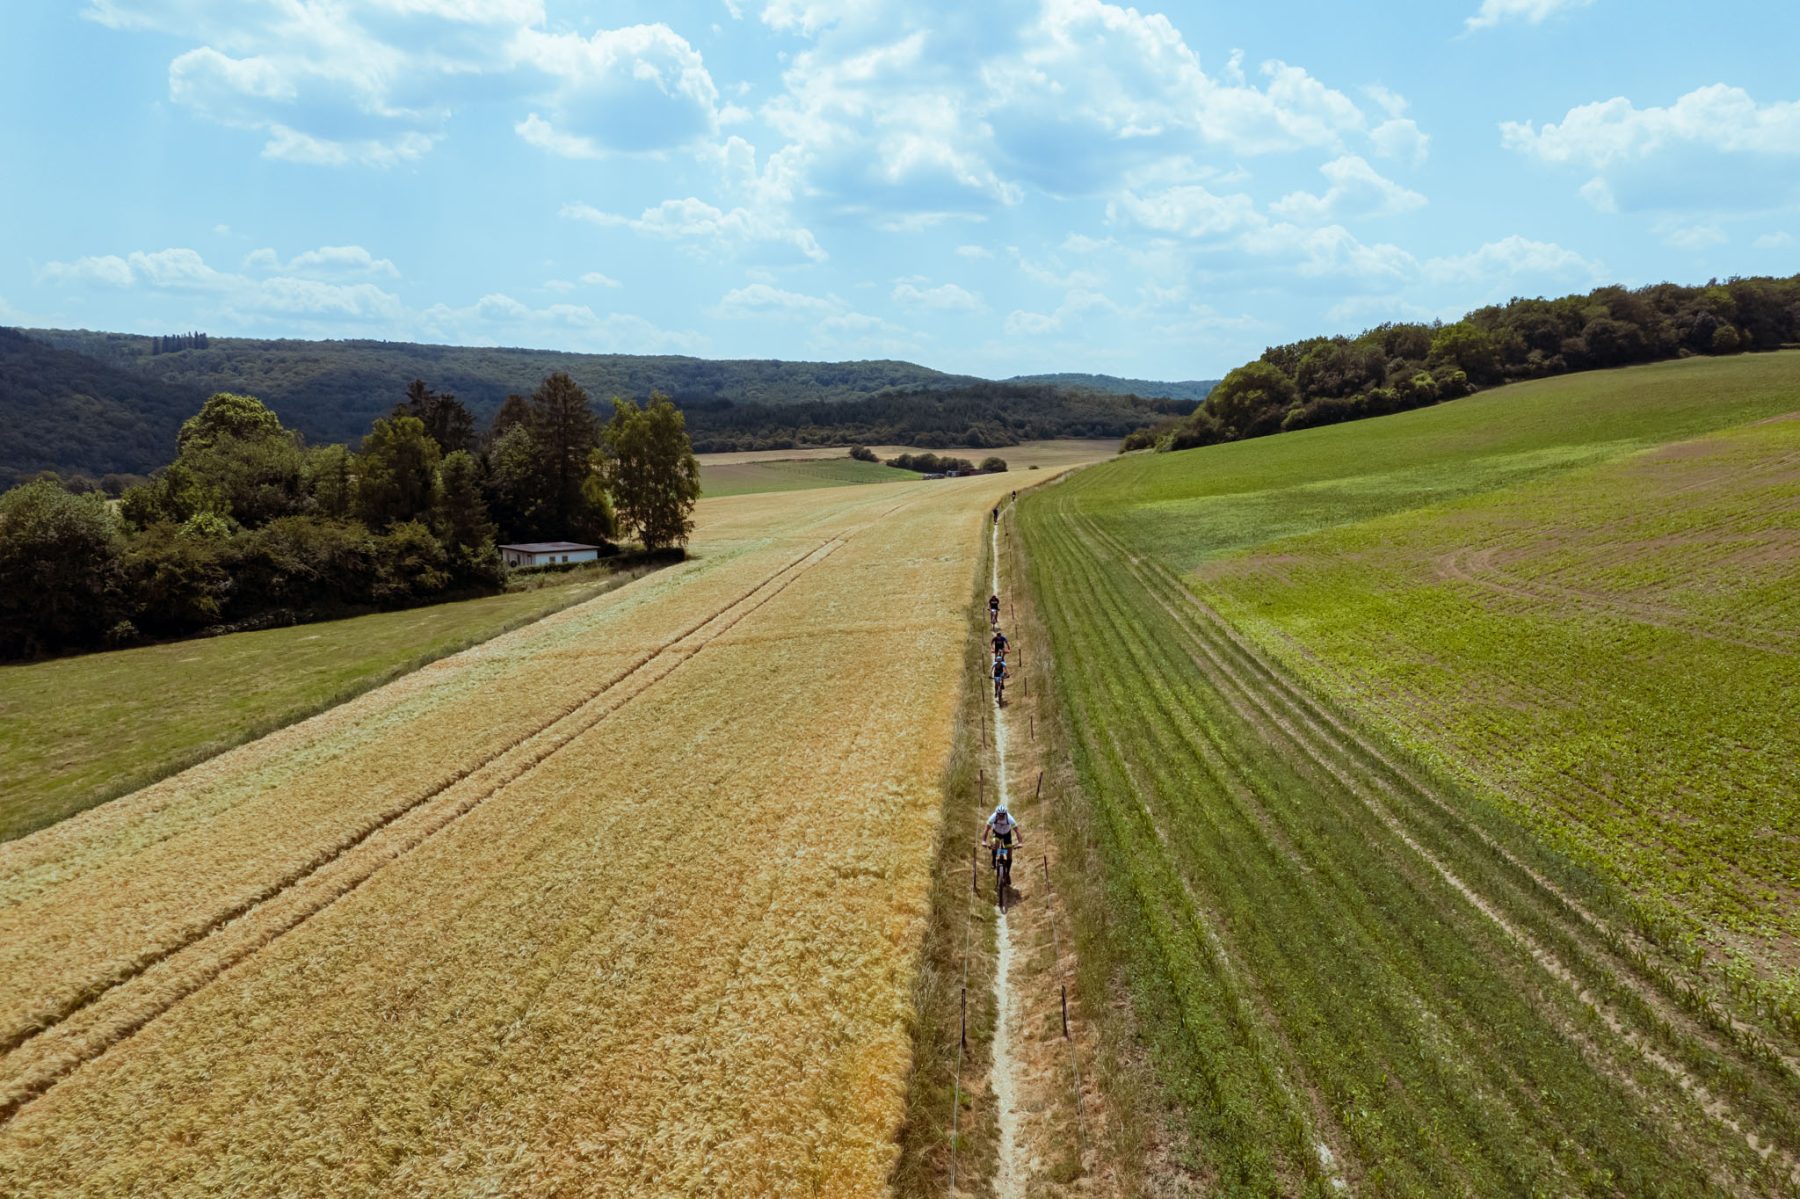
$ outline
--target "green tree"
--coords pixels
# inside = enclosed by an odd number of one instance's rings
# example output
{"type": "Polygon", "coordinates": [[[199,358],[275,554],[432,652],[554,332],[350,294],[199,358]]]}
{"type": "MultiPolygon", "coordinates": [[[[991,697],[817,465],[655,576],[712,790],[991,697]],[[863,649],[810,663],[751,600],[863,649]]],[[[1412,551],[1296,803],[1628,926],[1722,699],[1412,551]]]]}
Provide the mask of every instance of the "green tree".
{"type": "Polygon", "coordinates": [[[1278,367],[1266,361],[1255,361],[1234,369],[1209,393],[1203,407],[1196,414],[1205,413],[1225,429],[1235,431],[1237,436],[1248,436],[1260,425],[1281,420],[1288,408],[1299,402],[1299,392],[1294,380],[1278,367]]]}
{"type": "Polygon", "coordinates": [[[311,448],[306,453],[305,482],[316,512],[323,516],[339,519],[349,516],[354,505],[354,480],[353,457],[345,445],[335,443],[311,448]]]}
{"type": "Polygon", "coordinates": [[[359,517],[372,529],[382,530],[396,523],[420,519],[431,513],[439,458],[439,448],[416,417],[400,416],[376,420],[357,457],[356,507],[359,517]]]}
{"type": "Polygon", "coordinates": [[[490,443],[486,452],[485,491],[490,512],[499,527],[499,536],[507,540],[525,540],[534,535],[538,525],[537,478],[534,441],[529,427],[523,423],[514,423],[490,443]]]}
{"type": "Polygon", "coordinates": [[[72,495],[55,481],[33,481],[0,495],[0,655],[11,657],[94,644],[117,617],[117,586],[121,540],[117,522],[101,494],[72,495]]]}
{"type": "Polygon", "coordinates": [[[446,456],[440,467],[433,527],[443,543],[451,573],[464,580],[498,582],[502,568],[495,546],[496,527],[490,517],[482,491],[478,464],[467,451],[456,451],[446,456]]]}
{"type": "Polygon", "coordinates": [[[1432,340],[1429,359],[1433,365],[1448,364],[1463,370],[1469,379],[1479,384],[1497,383],[1501,377],[1499,349],[1493,337],[1485,330],[1465,321],[1441,328],[1432,340]]]}
{"type": "Polygon", "coordinates": [[[472,449],[476,443],[473,414],[453,394],[432,392],[421,379],[416,379],[407,387],[406,400],[397,406],[391,415],[406,415],[418,418],[443,454],[472,449]]]}
{"type": "Polygon", "coordinates": [[[219,391],[210,396],[197,414],[183,423],[178,434],[178,447],[181,452],[208,446],[225,437],[252,440],[280,434],[284,431],[275,413],[253,396],[219,391]]]}
{"type": "Polygon", "coordinates": [[[586,393],[567,373],[555,372],[543,381],[532,396],[530,422],[538,483],[535,489],[540,533],[551,536],[569,537],[578,536],[589,523],[584,488],[593,451],[599,446],[600,429],[586,393]]]}
{"type": "Polygon", "coordinates": [[[614,412],[603,433],[606,445],[605,480],[622,523],[650,550],[684,544],[692,530],[691,514],[699,493],[699,469],[681,412],[666,395],[654,391],[646,408],[615,397],[614,412]]]}

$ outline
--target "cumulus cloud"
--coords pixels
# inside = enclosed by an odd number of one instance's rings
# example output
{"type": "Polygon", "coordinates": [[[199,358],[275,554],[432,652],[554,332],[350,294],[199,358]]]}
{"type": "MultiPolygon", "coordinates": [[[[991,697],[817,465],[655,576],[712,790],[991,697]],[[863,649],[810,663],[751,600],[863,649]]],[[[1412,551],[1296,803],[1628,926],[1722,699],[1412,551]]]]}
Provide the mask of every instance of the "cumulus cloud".
{"type": "Polygon", "coordinates": [[[177,247],[48,263],[39,273],[40,280],[68,288],[121,288],[180,297],[184,308],[214,328],[297,330],[321,336],[370,335],[441,340],[462,344],[545,344],[607,352],[703,352],[706,340],[692,331],[665,330],[633,314],[600,312],[587,305],[561,303],[535,308],[499,291],[463,307],[439,303],[422,310],[410,307],[397,295],[370,281],[344,281],[345,274],[384,274],[391,263],[358,247],[327,247],[299,254],[285,263],[272,251],[253,252],[243,273],[216,269],[192,248],[177,247]]]}
{"type": "Polygon", "coordinates": [[[890,299],[903,306],[922,310],[976,312],[985,307],[978,296],[955,283],[945,283],[934,287],[924,286],[925,280],[907,279],[897,281],[890,294],[890,299]]]}
{"type": "Polygon", "coordinates": [[[1517,234],[1486,244],[1465,255],[1433,258],[1424,262],[1423,273],[1428,280],[1441,283],[1456,283],[1529,280],[1535,283],[1597,284],[1605,275],[1602,264],[1554,243],[1531,240],[1517,234]]]}
{"type": "Polygon", "coordinates": [[[717,132],[720,119],[719,92],[699,53],[667,24],[655,23],[598,31],[587,38],[575,33],[546,33],[527,28],[516,34],[512,49],[516,60],[546,75],[554,84],[550,97],[554,120],[532,113],[516,127],[521,137],[537,147],[570,157],[593,157],[603,151],[647,152],[665,150],[693,143],[717,132]]]}
{"type": "Polygon", "coordinates": [[[727,292],[714,308],[715,314],[726,318],[775,317],[800,319],[841,311],[844,305],[835,298],[824,298],[786,290],[758,282],[727,292]]]}
{"type": "Polygon", "coordinates": [[[1749,153],[1783,158],[1800,156],[1800,101],[1758,103],[1744,89],[1720,83],[1690,91],[1668,106],[1639,108],[1624,96],[1572,108],[1559,123],[1505,122],[1501,125],[1503,146],[1550,163],[1578,165],[1598,169],[1645,158],[1684,146],[1701,145],[1727,153],[1749,153]]]}
{"type": "Polygon", "coordinates": [[[719,254],[743,254],[780,261],[823,262],[828,256],[809,230],[784,223],[778,214],[739,207],[727,211],[693,197],[667,200],[633,218],[607,212],[583,203],[564,204],[562,216],[608,228],[623,228],[644,236],[686,243],[697,250],[719,254]]]}
{"type": "Polygon", "coordinates": [[[710,312],[721,319],[775,321],[804,326],[812,351],[833,356],[910,353],[918,350],[919,340],[909,329],[886,319],[857,311],[836,295],[819,296],[780,288],[764,282],[754,282],[727,292],[710,312]]]}
{"type": "Polygon", "coordinates": [[[1495,27],[1508,21],[1517,21],[1535,25],[1558,13],[1588,6],[1593,0],[1483,0],[1480,9],[1465,21],[1465,28],[1471,31],[1495,27]]]}
{"type": "Polygon", "coordinates": [[[1384,177],[1359,156],[1347,155],[1328,162],[1320,168],[1329,185],[1324,193],[1293,192],[1271,205],[1271,211],[1279,216],[1303,224],[1320,224],[1352,217],[1373,217],[1403,214],[1424,206],[1427,202],[1425,197],[1384,177]]]}
{"type": "Polygon", "coordinates": [[[1800,156],[1800,101],[1757,102],[1746,90],[1720,83],[1693,90],[1666,106],[1639,107],[1623,96],[1571,108],[1559,122],[1508,121],[1499,126],[1504,147],[1548,165],[1580,168],[1594,174],[1581,188],[1581,196],[1600,211],[1745,209],[1800,202],[1796,161],[1800,156]]]}
{"type": "MultiPolygon", "coordinates": [[[[369,320],[398,319],[404,307],[396,296],[369,282],[347,283],[286,273],[267,277],[217,270],[192,248],[175,247],[154,251],[135,251],[123,256],[84,257],[71,262],[51,262],[40,273],[40,278],[59,284],[135,288],[156,292],[204,296],[212,311],[231,317],[250,319],[263,315],[342,317],[369,320]]],[[[258,264],[267,261],[252,255],[258,264]]]]}
{"type": "Polygon", "coordinates": [[[302,252],[283,262],[277,252],[271,248],[258,249],[247,256],[244,264],[247,269],[317,277],[374,276],[398,278],[400,272],[391,260],[377,257],[360,245],[326,246],[302,252]]]}

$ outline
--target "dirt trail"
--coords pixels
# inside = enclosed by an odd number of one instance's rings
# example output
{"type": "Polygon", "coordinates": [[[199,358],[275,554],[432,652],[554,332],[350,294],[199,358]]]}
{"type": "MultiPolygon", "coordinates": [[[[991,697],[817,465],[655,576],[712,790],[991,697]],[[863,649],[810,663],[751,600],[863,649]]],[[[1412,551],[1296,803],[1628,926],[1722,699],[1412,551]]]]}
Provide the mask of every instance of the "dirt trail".
{"type": "MultiPolygon", "coordinates": [[[[1011,926],[1004,905],[998,919],[997,935],[998,957],[994,983],[997,1018],[993,1046],[993,1092],[996,1100],[999,1142],[995,1189],[998,1199],[1024,1199],[1028,1166],[1021,1149],[1018,1062],[1013,1047],[1017,1016],[1010,984],[1014,961],[1014,946],[1011,926]]],[[[994,718],[997,795],[1001,804],[1012,808],[1008,769],[1008,726],[1005,708],[996,703],[994,718]]],[[[1000,594],[998,521],[990,524],[990,560],[992,595],[1000,594]]]]}

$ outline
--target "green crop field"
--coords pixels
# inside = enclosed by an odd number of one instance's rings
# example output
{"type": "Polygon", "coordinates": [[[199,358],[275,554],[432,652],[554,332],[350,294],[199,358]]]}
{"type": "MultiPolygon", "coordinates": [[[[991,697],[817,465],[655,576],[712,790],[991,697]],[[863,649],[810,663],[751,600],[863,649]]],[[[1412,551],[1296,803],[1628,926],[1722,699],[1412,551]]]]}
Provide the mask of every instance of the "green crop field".
{"type": "Polygon", "coordinates": [[[711,464],[702,458],[702,491],[705,496],[715,498],[734,495],[832,487],[853,484],[898,482],[917,480],[918,474],[881,464],[843,457],[822,459],[784,459],[711,464]]]}
{"type": "Polygon", "coordinates": [[[22,836],[371,688],[430,660],[472,645],[611,588],[635,575],[619,574],[546,585],[479,599],[304,625],[65,658],[39,663],[0,666],[0,841],[22,836]]]}
{"type": "Polygon", "coordinates": [[[1800,353],[1682,362],[1519,385],[1401,416],[1170,455],[1129,457],[1033,493],[1019,504],[1022,562],[1054,650],[1055,696],[1106,880],[1106,924],[1199,1173],[1223,1191],[1397,1193],[1781,1194],[1800,1184],[1800,1010],[1794,990],[1800,869],[1795,589],[1800,421],[1775,419],[1800,409],[1800,353]]]}

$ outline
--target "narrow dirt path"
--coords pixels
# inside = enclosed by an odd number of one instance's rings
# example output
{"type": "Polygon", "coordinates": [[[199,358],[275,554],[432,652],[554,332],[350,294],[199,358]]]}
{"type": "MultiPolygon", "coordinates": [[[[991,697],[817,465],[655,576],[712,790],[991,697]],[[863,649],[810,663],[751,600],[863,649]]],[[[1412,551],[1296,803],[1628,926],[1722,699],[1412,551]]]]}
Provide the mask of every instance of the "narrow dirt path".
{"type": "MultiPolygon", "coordinates": [[[[997,964],[994,983],[997,1018],[993,1047],[993,1087],[1000,1139],[994,1191],[998,1199],[1025,1199],[1028,1164],[1023,1153],[1020,1134],[1019,1067],[1013,1044],[1018,1018],[1011,986],[1014,957],[1014,940],[1004,904],[997,925],[997,964]]],[[[996,785],[999,802],[1011,809],[1012,801],[1008,769],[1008,727],[1005,707],[997,703],[994,712],[996,785]]],[[[998,520],[990,523],[990,562],[992,595],[1000,594],[998,520]]]]}

